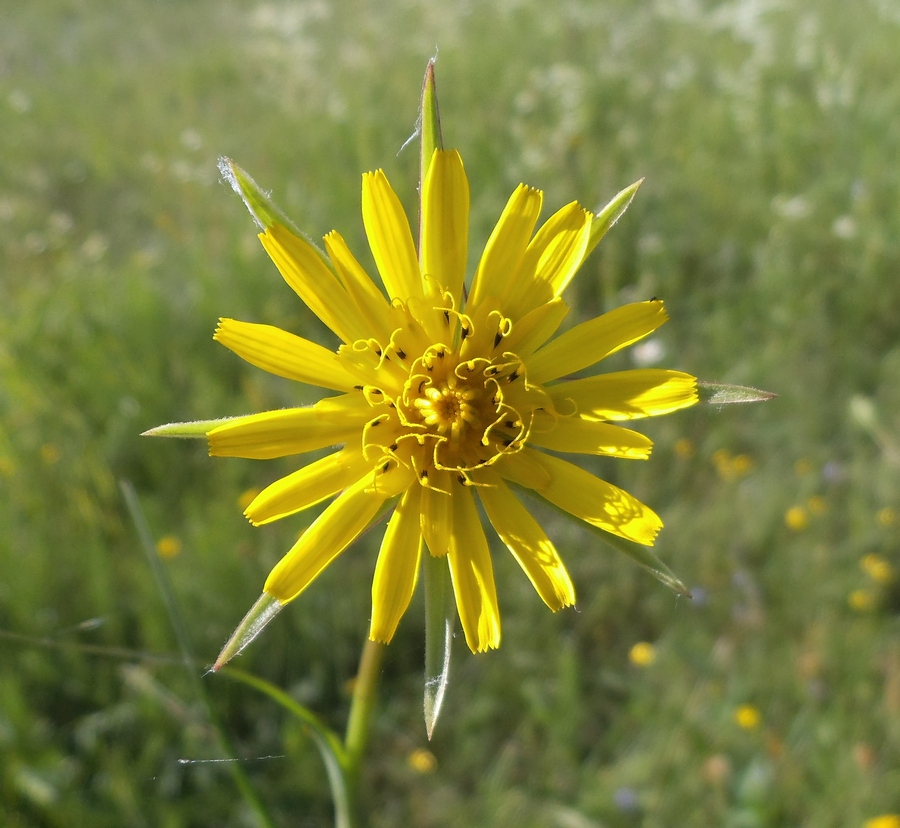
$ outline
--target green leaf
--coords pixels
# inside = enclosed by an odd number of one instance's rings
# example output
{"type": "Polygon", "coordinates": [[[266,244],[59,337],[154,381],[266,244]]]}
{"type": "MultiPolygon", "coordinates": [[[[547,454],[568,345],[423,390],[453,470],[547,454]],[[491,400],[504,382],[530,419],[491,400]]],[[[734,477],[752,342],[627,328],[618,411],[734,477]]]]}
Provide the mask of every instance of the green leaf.
{"type": "Polygon", "coordinates": [[[314,741],[325,766],[335,808],[335,828],[350,828],[352,824],[347,782],[344,767],[346,758],[339,738],[318,716],[279,688],[262,678],[233,667],[225,667],[221,674],[255,689],[268,696],[305,725],[314,741]]]}
{"type": "Polygon", "coordinates": [[[718,405],[767,401],[777,397],[777,394],[749,387],[698,381],[698,388],[699,402],[707,404],[718,405]]]}
{"type": "Polygon", "coordinates": [[[584,255],[585,259],[595,248],[610,228],[614,225],[627,209],[644,180],[643,178],[622,190],[604,207],[596,213],[592,222],[588,244],[584,255]]]}
{"type": "Polygon", "coordinates": [[[220,425],[238,418],[234,417],[227,417],[218,419],[166,424],[147,430],[140,435],[142,436],[180,438],[205,438],[208,432],[220,425]]]}
{"type": "Polygon", "coordinates": [[[449,568],[444,557],[436,558],[427,553],[423,557],[426,612],[424,707],[424,714],[427,736],[431,739],[439,716],[449,680],[452,638],[456,611],[452,586],[450,582],[449,568]]]}
{"type": "Polygon", "coordinates": [[[274,618],[284,606],[279,600],[264,592],[240,623],[222,649],[212,669],[216,672],[245,648],[274,618]]]}
{"type": "Polygon", "coordinates": [[[297,231],[293,224],[263,189],[241,168],[228,158],[222,156],[217,164],[223,177],[241,198],[254,219],[261,228],[266,229],[277,223],[297,231]]]}

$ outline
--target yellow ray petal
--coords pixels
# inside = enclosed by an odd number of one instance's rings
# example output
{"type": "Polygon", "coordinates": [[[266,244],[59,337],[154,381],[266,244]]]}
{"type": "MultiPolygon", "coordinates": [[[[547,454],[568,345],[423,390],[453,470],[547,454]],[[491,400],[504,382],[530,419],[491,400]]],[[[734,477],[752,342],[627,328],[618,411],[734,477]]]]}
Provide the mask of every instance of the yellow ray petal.
{"type": "Polygon", "coordinates": [[[617,421],[664,414],[695,404],[698,400],[695,377],[682,372],[663,369],[637,369],[629,371],[610,373],[563,383],[546,389],[558,410],[567,413],[577,412],[582,418],[617,421]]]}
{"type": "Polygon", "coordinates": [[[373,411],[360,392],[324,400],[313,406],[272,411],[236,418],[210,431],[207,436],[210,456],[229,456],[256,459],[267,459],[302,453],[358,439],[364,425],[373,415],[373,411]]]}
{"type": "Polygon", "coordinates": [[[398,298],[405,302],[411,297],[423,297],[423,289],[417,256],[408,220],[399,199],[391,187],[383,171],[379,170],[363,175],[362,206],[364,226],[372,253],[383,282],[390,298],[398,298]]]}
{"type": "Polygon", "coordinates": [[[262,525],[305,509],[335,494],[356,482],[371,469],[371,463],[365,460],[358,448],[348,448],[325,457],[273,483],[258,494],[243,513],[253,525],[262,525]]]}
{"type": "Polygon", "coordinates": [[[422,538],[419,526],[419,503],[422,487],[414,484],[404,493],[388,525],[379,553],[372,585],[372,614],[369,636],[372,640],[389,643],[395,632],[400,619],[407,609],[414,592],[418,575],[421,552],[422,538]]]}
{"type": "Polygon", "coordinates": [[[441,289],[451,292],[457,308],[461,307],[461,296],[467,261],[469,197],[469,187],[462,160],[457,150],[446,151],[436,150],[429,165],[423,188],[422,205],[423,210],[421,248],[422,272],[432,278],[441,289]]]}
{"type": "MultiPolygon", "coordinates": [[[[539,458],[543,456],[540,452],[521,451],[505,455],[495,464],[495,468],[502,477],[524,487],[537,490],[541,490],[550,484],[551,476],[544,466],[539,462],[539,458]]],[[[479,477],[477,482],[484,482],[479,477]]]]}
{"type": "Polygon", "coordinates": [[[435,470],[431,477],[442,475],[446,482],[442,485],[436,481],[432,481],[432,487],[425,488],[422,493],[421,510],[421,527],[423,535],[431,555],[437,557],[442,556],[448,552],[452,523],[452,496],[445,491],[438,490],[450,485],[450,476],[445,472],[435,470]]]}
{"type": "Polygon", "coordinates": [[[584,209],[576,202],[572,202],[559,210],[542,226],[529,245],[516,278],[515,290],[510,297],[509,314],[514,320],[523,316],[541,304],[559,295],[577,271],[583,261],[589,238],[592,214],[584,209]]]}
{"type": "MultiPolygon", "coordinates": [[[[589,523],[613,534],[651,547],[662,524],[660,518],[648,507],[626,492],[566,461],[531,449],[525,449],[522,453],[527,453],[549,473],[550,481],[546,486],[535,489],[541,496],[565,511],[589,523]]],[[[505,476],[503,468],[498,468],[499,472],[505,476]]]]}
{"type": "Polygon", "coordinates": [[[365,320],[349,297],[345,289],[327,266],[317,251],[307,242],[276,223],[259,236],[267,252],[285,280],[307,306],[344,342],[352,342],[369,334],[365,320]]]}
{"type": "Polygon", "coordinates": [[[514,352],[520,357],[525,358],[535,351],[554,334],[571,308],[560,298],[556,298],[548,302],[540,305],[520,319],[513,323],[512,331],[503,341],[501,347],[506,351],[514,352]]]}
{"type": "Polygon", "coordinates": [[[518,271],[541,210],[543,193],[521,183],[511,196],[487,242],[472,284],[469,306],[475,307],[490,296],[497,297],[506,295],[509,284],[518,271]]]}
{"type": "Polygon", "coordinates": [[[350,391],[358,381],[340,363],[337,354],[317,344],[272,326],[221,318],[213,338],[248,362],[275,375],[321,387],[342,391],[350,391]]]}
{"type": "Polygon", "coordinates": [[[662,301],[654,300],[629,304],[578,325],[558,337],[531,357],[528,362],[528,377],[531,382],[542,383],[582,370],[650,334],[668,319],[662,301]]]}
{"type": "Polygon", "coordinates": [[[491,523],[529,578],[540,596],[552,611],[575,604],[575,593],[571,580],[555,547],[537,522],[498,475],[492,475],[492,485],[478,487],[478,493],[491,523]]]}
{"type": "Polygon", "coordinates": [[[264,587],[265,592],[283,603],[290,601],[303,591],[321,572],[334,559],[363,532],[374,518],[387,497],[372,491],[368,486],[371,481],[365,477],[333,501],[325,510],[306,530],[300,538],[274,568],[268,577],[264,587]]]}
{"type": "Polygon", "coordinates": [[[498,647],[500,642],[500,619],[491,559],[487,542],[472,495],[468,489],[454,482],[452,495],[453,505],[453,521],[448,554],[451,575],[458,611],[468,645],[473,652],[479,652],[498,647]]]}
{"type": "Polygon", "coordinates": [[[384,296],[352,253],[341,235],[335,230],[324,236],[324,244],[337,274],[343,285],[365,319],[368,329],[368,335],[387,342],[391,333],[390,318],[390,306],[384,296]]]}
{"type": "Polygon", "coordinates": [[[556,451],[613,456],[631,459],[649,459],[653,444],[649,438],[642,434],[613,424],[592,420],[585,420],[575,417],[559,418],[555,421],[547,414],[540,415],[540,411],[532,427],[528,443],[556,451]]]}

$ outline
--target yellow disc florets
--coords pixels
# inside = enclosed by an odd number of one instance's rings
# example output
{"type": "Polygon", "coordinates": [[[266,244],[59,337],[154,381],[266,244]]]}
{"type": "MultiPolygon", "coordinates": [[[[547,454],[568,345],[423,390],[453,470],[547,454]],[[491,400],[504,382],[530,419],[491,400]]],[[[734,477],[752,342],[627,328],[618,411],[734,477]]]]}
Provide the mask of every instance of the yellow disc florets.
{"type": "Polygon", "coordinates": [[[464,484],[472,484],[469,471],[492,464],[504,454],[519,451],[525,443],[534,410],[547,404],[546,394],[527,383],[522,359],[502,347],[512,325],[497,312],[482,317],[479,331],[472,319],[464,314],[440,308],[433,310],[447,342],[436,342],[425,334],[425,328],[404,305],[394,305],[404,315],[404,325],[393,332],[390,345],[384,348],[372,341],[354,344],[354,351],[377,361],[378,385],[366,385],[363,389],[370,403],[379,413],[366,427],[363,439],[366,455],[376,463],[398,463],[414,468],[422,485],[444,490],[448,473],[464,484]]]}

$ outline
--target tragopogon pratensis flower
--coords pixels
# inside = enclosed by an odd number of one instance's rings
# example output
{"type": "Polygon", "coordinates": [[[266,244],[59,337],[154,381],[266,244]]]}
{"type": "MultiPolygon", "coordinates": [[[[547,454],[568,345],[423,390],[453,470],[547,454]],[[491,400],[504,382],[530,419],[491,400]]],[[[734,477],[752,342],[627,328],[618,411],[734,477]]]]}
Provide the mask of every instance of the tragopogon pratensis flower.
{"type": "MultiPolygon", "coordinates": [[[[332,446],[341,447],[262,490],[244,513],[257,526],[332,500],[275,567],[264,585],[264,594],[281,606],[295,598],[397,498],[383,538],[373,578],[370,638],[388,643],[413,595],[423,552],[446,560],[466,641],[473,652],[499,646],[501,623],[489,546],[476,503],[552,611],[574,604],[575,590],[557,549],[510,484],[532,492],[583,521],[638,544],[652,545],[662,524],[656,513],[632,496],[558,455],[586,454],[646,460],[652,441],[621,423],[687,407],[698,401],[696,378],[674,370],[637,369],[567,380],[656,330],[668,317],[657,299],[625,305],[554,336],[569,309],[561,296],[603,233],[628,205],[638,185],[624,190],[604,213],[595,215],[573,202],[561,208],[534,233],[542,207],[542,192],[521,184],[512,194],[484,248],[467,293],[464,286],[468,254],[469,183],[458,151],[435,150],[423,182],[419,249],[397,195],[382,170],[363,175],[362,211],[365,230],[384,291],[374,283],[336,231],[324,236],[325,254],[267,213],[259,239],[288,284],[340,341],[336,351],[271,326],[221,319],[214,338],[245,360],[271,373],[334,392],[316,404],[234,418],[208,430],[210,455],[251,458],[300,455],[332,446]]],[[[226,160],[223,168],[240,192],[250,186],[226,160]]]]}

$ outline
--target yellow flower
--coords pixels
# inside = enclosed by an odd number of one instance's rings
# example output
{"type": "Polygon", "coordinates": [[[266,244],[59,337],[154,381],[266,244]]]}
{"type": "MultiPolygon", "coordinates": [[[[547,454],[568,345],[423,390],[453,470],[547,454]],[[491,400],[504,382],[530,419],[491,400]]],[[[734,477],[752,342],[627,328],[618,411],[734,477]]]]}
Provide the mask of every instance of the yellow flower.
{"type": "Polygon", "coordinates": [[[866,612],[870,610],[875,606],[876,600],[876,596],[870,590],[862,589],[858,589],[851,592],[848,597],[848,603],[851,608],[858,612],[866,612]]]}
{"type": "Polygon", "coordinates": [[[650,665],[656,660],[656,652],[654,646],[647,642],[638,642],[633,646],[629,652],[629,659],[631,663],[639,667],[645,667],[650,665]]]}
{"type": "Polygon", "coordinates": [[[259,488],[250,488],[241,493],[237,499],[237,503],[241,510],[246,510],[260,493],[259,488]]]}
{"type": "Polygon", "coordinates": [[[165,559],[170,559],[179,555],[182,549],[182,543],[178,537],[172,535],[168,535],[161,538],[157,543],[157,551],[160,556],[165,559]]]}
{"type": "Polygon", "coordinates": [[[890,563],[882,557],[874,553],[870,553],[863,557],[860,563],[862,570],[872,579],[880,583],[890,583],[893,578],[893,569],[890,563]]]}
{"type": "Polygon", "coordinates": [[[888,507],[886,507],[879,510],[877,514],[877,520],[880,525],[886,527],[891,526],[897,522],[897,514],[895,510],[888,507]]]}
{"type": "Polygon", "coordinates": [[[786,526],[794,531],[801,531],[806,528],[809,522],[809,515],[805,508],[799,505],[795,505],[788,509],[784,516],[786,526]]]}
{"type": "Polygon", "coordinates": [[[277,609],[296,597],[396,499],[374,571],[370,638],[389,642],[414,593],[422,550],[446,559],[466,641],[473,652],[499,646],[500,618],[491,559],[477,504],[530,579],[541,598],[554,611],[574,603],[576,592],[555,546],[509,484],[526,489],[593,526],[639,544],[652,545],[663,522],[636,498],[551,452],[647,459],[652,440],[622,425],[632,420],[671,412],[698,402],[696,378],[674,370],[639,369],[566,380],[655,331],[668,317],[657,299],[623,306],[553,337],[569,309],[561,295],[603,232],[592,233],[593,214],[572,201],[533,232],[542,208],[542,193],[522,184],[514,191],[486,245],[467,294],[464,285],[468,248],[469,184],[458,152],[435,150],[423,182],[419,250],[400,202],[382,170],[363,175],[362,210],[366,234],[386,295],[377,287],[335,230],[324,237],[324,254],[267,213],[260,239],[285,280],[342,343],[335,351],[271,326],[221,319],[214,338],[245,360],[271,373],[336,392],[314,405],[233,418],[207,431],[211,456],[273,458],[344,446],[267,487],[246,507],[245,516],[258,526],[333,499],[268,576],[262,599],[277,609]]]}
{"type": "Polygon", "coordinates": [[[423,775],[433,773],[437,767],[437,758],[428,750],[419,748],[412,751],[407,758],[407,762],[410,768],[423,775]]]}
{"type": "Polygon", "coordinates": [[[743,730],[755,730],[760,726],[762,718],[760,711],[756,707],[746,704],[738,707],[734,714],[734,720],[743,730]]]}
{"type": "Polygon", "coordinates": [[[823,514],[827,511],[828,506],[826,500],[820,496],[816,495],[809,498],[807,502],[807,507],[810,513],[818,515],[823,514]]]}
{"type": "Polygon", "coordinates": [[[885,814],[867,820],[864,824],[864,828],[900,828],[900,814],[885,814]]]}
{"type": "Polygon", "coordinates": [[[695,450],[692,441],[688,438],[680,438],[675,444],[674,449],[677,456],[684,458],[689,458],[693,456],[695,450]]]}

